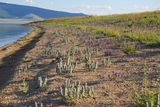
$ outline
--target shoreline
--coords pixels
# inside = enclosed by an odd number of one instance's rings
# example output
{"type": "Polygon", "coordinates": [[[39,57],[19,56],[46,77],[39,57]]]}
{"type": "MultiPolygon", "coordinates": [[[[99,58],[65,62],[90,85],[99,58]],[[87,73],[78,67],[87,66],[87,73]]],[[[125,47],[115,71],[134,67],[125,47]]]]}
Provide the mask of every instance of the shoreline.
{"type": "Polygon", "coordinates": [[[0,24],[27,24],[33,22],[34,22],[34,20],[30,20],[22,19],[0,19],[0,24]]]}
{"type": "MultiPolygon", "coordinates": [[[[13,24],[13,25],[16,25],[16,26],[24,28],[23,27],[27,27],[25,28],[27,30],[22,32],[19,32],[19,34],[12,34],[15,35],[12,37],[11,38],[6,38],[4,37],[4,39],[3,39],[3,36],[2,36],[2,40],[4,40],[4,42],[2,41],[2,43],[0,44],[0,49],[1,49],[1,47],[5,46],[5,45],[8,45],[16,42],[16,41],[20,40],[22,38],[30,33],[34,30],[32,26],[29,25],[22,25],[22,24],[13,24]],[[15,37],[14,37],[15,36],[15,37]],[[12,38],[12,39],[11,38],[12,38]]],[[[10,26],[10,24],[6,26],[10,26]]],[[[12,23],[11,26],[12,26],[12,23]]],[[[10,36],[10,35],[9,35],[10,36]]]]}
{"type": "Polygon", "coordinates": [[[32,43],[30,42],[35,40],[34,39],[40,35],[38,34],[42,32],[42,29],[36,26],[31,26],[33,30],[32,31],[28,33],[24,36],[20,38],[16,41],[8,44],[1,47],[0,48],[0,88],[1,90],[14,74],[17,71],[13,71],[9,68],[11,67],[15,67],[14,63],[12,59],[16,59],[16,57],[20,57],[15,54],[21,54],[19,55],[24,54],[23,50],[25,50],[25,48],[31,48],[29,47],[24,47],[26,46],[32,43]],[[21,51],[22,50],[22,53],[21,51]]]}
{"type": "MultiPolygon", "coordinates": [[[[0,55],[1,55],[1,51],[3,51],[7,49],[8,48],[12,47],[14,45],[18,44],[19,42],[24,40],[29,36],[36,31],[37,27],[33,26],[31,26],[32,30],[27,33],[22,37],[21,37],[17,40],[15,41],[2,46],[0,46],[0,55]]],[[[1,57],[0,58],[1,60],[1,57]]]]}

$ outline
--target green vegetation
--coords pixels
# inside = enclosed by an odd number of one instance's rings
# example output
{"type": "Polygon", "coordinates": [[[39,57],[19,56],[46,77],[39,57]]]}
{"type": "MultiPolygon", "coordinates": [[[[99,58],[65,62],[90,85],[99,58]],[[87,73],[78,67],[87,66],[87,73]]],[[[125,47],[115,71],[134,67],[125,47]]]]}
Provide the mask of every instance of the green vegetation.
{"type": "Polygon", "coordinates": [[[64,100],[68,102],[69,101],[74,101],[82,99],[89,97],[94,97],[95,95],[94,87],[89,87],[87,84],[87,83],[84,85],[80,85],[82,84],[78,81],[76,81],[72,83],[72,81],[68,79],[67,79],[62,87],[60,87],[60,91],[61,95],[62,96],[64,100]]]}
{"type": "Polygon", "coordinates": [[[95,62],[90,60],[86,63],[85,67],[86,66],[87,71],[96,71],[96,70],[98,67],[98,62],[95,62]]]}
{"type": "Polygon", "coordinates": [[[160,93],[159,95],[158,91],[151,89],[149,86],[148,72],[147,71],[148,68],[145,63],[143,70],[144,71],[143,84],[142,82],[143,87],[139,87],[139,89],[134,90],[133,97],[137,106],[142,107],[159,107],[160,105],[160,93]]]}
{"type": "Polygon", "coordinates": [[[72,74],[74,71],[76,67],[77,63],[71,63],[70,58],[70,56],[67,60],[67,63],[63,63],[61,58],[60,62],[57,64],[56,72],[59,74],[72,74]]]}
{"type": "Polygon", "coordinates": [[[35,102],[35,107],[44,107],[43,104],[44,103],[39,103],[35,102]]]}
{"type": "Polygon", "coordinates": [[[117,36],[118,37],[125,37],[130,38],[130,39],[135,41],[139,41],[147,45],[160,45],[160,33],[158,29],[159,29],[160,25],[160,12],[158,11],[154,11],[156,12],[147,12],[138,14],[128,14],[120,15],[102,16],[92,16],[84,17],[66,18],[60,18],[52,20],[53,19],[51,19],[41,23],[45,24],[47,26],[54,26],[52,25],[61,26],[74,26],[84,30],[87,30],[95,32],[100,33],[100,32],[104,34],[117,36]]]}
{"type": "Polygon", "coordinates": [[[47,86],[48,78],[47,77],[43,78],[41,76],[39,77],[38,78],[38,86],[41,88],[45,88],[47,86]]]}
{"type": "Polygon", "coordinates": [[[23,81],[23,82],[21,86],[20,85],[20,90],[24,93],[26,94],[29,90],[29,83],[24,80],[23,81]]]}
{"type": "Polygon", "coordinates": [[[124,44],[123,48],[122,46],[124,53],[129,54],[134,53],[136,50],[136,48],[134,44],[126,44],[128,43],[124,44]]]}
{"type": "Polygon", "coordinates": [[[159,96],[157,92],[151,91],[148,90],[148,91],[135,92],[134,95],[135,102],[137,106],[138,105],[140,107],[154,107],[158,106],[159,100],[159,96]]]}

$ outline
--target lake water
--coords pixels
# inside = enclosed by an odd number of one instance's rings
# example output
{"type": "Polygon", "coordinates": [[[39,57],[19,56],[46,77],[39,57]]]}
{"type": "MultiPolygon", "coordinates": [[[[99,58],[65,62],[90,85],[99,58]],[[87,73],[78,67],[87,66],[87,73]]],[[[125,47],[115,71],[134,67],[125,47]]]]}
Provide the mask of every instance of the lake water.
{"type": "Polygon", "coordinates": [[[3,46],[9,43],[11,43],[26,35],[28,33],[32,31],[32,28],[29,26],[24,25],[12,24],[4,24],[0,23],[0,46],[3,46]]]}

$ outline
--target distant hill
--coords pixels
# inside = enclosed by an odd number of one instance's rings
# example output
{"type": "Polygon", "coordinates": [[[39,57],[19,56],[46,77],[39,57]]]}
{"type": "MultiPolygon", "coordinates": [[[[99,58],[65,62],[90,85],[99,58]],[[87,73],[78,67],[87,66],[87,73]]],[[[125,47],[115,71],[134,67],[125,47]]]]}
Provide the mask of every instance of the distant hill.
{"type": "Polygon", "coordinates": [[[38,20],[52,18],[66,17],[77,16],[85,16],[85,14],[79,13],[72,13],[57,11],[47,9],[37,8],[38,7],[25,6],[13,4],[3,3],[0,2],[0,17],[1,19],[5,18],[9,19],[22,18],[34,20],[38,20]]]}
{"type": "Polygon", "coordinates": [[[22,18],[24,19],[35,20],[35,21],[38,20],[42,20],[44,19],[34,14],[31,13],[26,15],[22,18]]]}
{"type": "Polygon", "coordinates": [[[11,18],[12,17],[8,12],[4,10],[0,7],[0,18],[11,18]]]}

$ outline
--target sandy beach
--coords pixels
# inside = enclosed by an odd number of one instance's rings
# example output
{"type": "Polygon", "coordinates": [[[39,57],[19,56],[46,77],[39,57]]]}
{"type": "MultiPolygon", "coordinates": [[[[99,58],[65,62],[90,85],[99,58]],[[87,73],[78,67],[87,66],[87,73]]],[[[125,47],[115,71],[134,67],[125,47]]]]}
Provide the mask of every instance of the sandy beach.
{"type": "Polygon", "coordinates": [[[26,50],[25,52],[26,48],[28,50],[33,47],[29,47],[27,46],[32,45],[34,40],[38,37],[40,32],[41,32],[41,29],[37,27],[33,27],[33,31],[29,33],[25,36],[21,38],[15,42],[9,44],[4,46],[0,47],[0,87],[6,83],[12,75],[13,73],[14,75],[14,71],[12,71],[12,67],[15,67],[16,62],[15,62],[18,57],[20,57],[20,56],[25,54],[26,50]]]}

